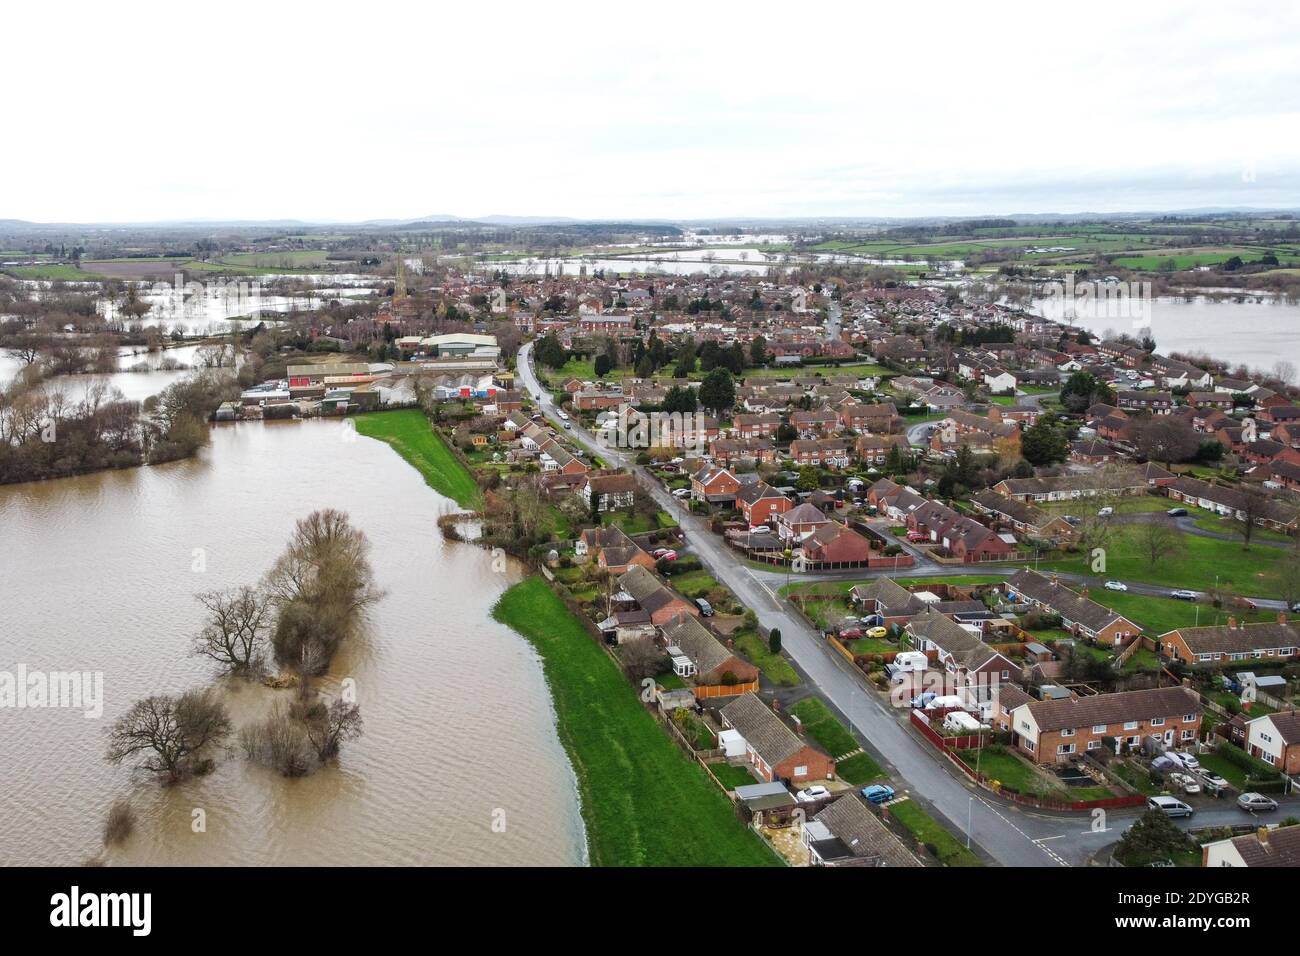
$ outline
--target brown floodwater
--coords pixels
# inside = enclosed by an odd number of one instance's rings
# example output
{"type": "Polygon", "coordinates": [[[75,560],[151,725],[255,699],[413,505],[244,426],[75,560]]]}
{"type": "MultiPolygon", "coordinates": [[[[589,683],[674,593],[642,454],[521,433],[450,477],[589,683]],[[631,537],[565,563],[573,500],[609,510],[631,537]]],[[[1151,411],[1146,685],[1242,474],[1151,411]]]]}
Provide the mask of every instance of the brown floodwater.
{"type": "MultiPolygon", "coordinates": [[[[523,639],[490,617],[491,606],[520,573],[495,571],[491,554],[473,545],[443,541],[436,519],[456,506],[427,487],[417,472],[382,443],[346,432],[337,420],[217,426],[210,446],[194,461],[0,488],[0,670],[103,671],[103,718],[87,719],[79,709],[0,709],[0,865],[76,864],[100,854],[110,864],[414,864],[577,865],[585,862],[585,844],[572,769],[557,738],[554,713],[538,657],[523,639]],[[370,536],[376,579],[387,594],[370,614],[366,631],[337,654],[323,688],[353,679],[366,730],[332,765],[307,778],[289,781],[230,752],[211,775],[169,788],[104,760],[107,728],[134,700],[152,693],[175,692],[213,682],[212,665],[189,654],[188,642],[201,620],[194,593],[257,581],[281,550],[297,518],[324,506],[342,508],[370,536]],[[138,815],[137,831],[124,846],[103,852],[100,835],[107,806],[118,796],[128,796],[138,815]]],[[[293,692],[222,682],[237,727],[293,692]]]]}

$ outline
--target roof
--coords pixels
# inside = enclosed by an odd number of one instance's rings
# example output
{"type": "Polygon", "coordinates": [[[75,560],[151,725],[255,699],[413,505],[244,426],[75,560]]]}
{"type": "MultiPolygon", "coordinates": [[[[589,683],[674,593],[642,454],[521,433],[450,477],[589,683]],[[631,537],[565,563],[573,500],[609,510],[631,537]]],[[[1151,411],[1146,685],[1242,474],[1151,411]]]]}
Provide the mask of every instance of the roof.
{"type": "Polygon", "coordinates": [[[927,608],[911,619],[906,626],[909,633],[922,638],[935,645],[969,670],[982,666],[998,654],[976,636],[945,615],[931,608],[927,608]]]}
{"type": "Polygon", "coordinates": [[[1237,837],[1230,841],[1241,857],[1248,867],[1293,867],[1300,866],[1300,826],[1290,826],[1269,830],[1264,841],[1260,840],[1258,833],[1252,833],[1237,837]]]}
{"type": "Polygon", "coordinates": [[[866,806],[856,794],[847,794],[834,801],[812,819],[826,826],[854,857],[873,860],[880,866],[920,866],[921,864],[866,806]]]}
{"type": "Polygon", "coordinates": [[[810,745],[801,740],[769,707],[752,692],[747,692],[721,708],[721,713],[730,725],[739,731],[749,745],[772,768],[810,745]]]}
{"type": "Polygon", "coordinates": [[[1006,581],[1007,586],[1058,613],[1065,620],[1078,623],[1094,632],[1099,631],[1120,618],[1140,629],[1136,623],[1057,582],[1029,569],[1022,569],[1006,581]]]}
{"type": "Polygon", "coordinates": [[[1181,628],[1161,635],[1162,639],[1169,634],[1178,634],[1192,654],[1227,653],[1248,653],[1258,650],[1286,647],[1300,648],[1300,633],[1291,623],[1271,622],[1237,624],[1230,620],[1229,624],[1186,628],[1181,628]]]}
{"type": "Polygon", "coordinates": [[[692,615],[683,614],[660,627],[667,644],[679,647],[691,660],[700,674],[707,674],[734,656],[692,615]]]}
{"type": "Polygon", "coordinates": [[[1026,704],[1040,732],[1174,716],[1201,712],[1200,696],[1189,688],[1174,686],[1081,697],[1069,697],[1064,699],[1035,701],[1026,704]]]}

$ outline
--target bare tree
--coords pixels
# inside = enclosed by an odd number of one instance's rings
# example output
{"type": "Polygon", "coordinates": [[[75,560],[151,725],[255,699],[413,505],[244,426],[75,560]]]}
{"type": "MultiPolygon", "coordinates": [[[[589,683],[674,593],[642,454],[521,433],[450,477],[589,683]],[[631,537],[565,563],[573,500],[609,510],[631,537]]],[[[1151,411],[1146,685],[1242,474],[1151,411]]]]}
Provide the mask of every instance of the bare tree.
{"type": "Polygon", "coordinates": [[[210,690],[192,690],[178,696],[156,695],[138,701],[110,727],[107,758],[112,764],[120,763],[131,757],[140,757],[139,767],[149,772],[165,776],[168,782],[176,782],[190,773],[204,771],[206,764],[204,754],[210,748],[220,744],[230,733],[232,723],[223,705],[210,690]]]}
{"type": "Polygon", "coordinates": [[[1239,486],[1234,517],[1243,541],[1243,550],[1248,549],[1260,520],[1267,510],[1268,498],[1266,493],[1260,485],[1244,483],[1239,486]]]}
{"type": "Polygon", "coordinates": [[[665,657],[662,651],[650,637],[631,639],[622,645],[620,652],[623,669],[631,680],[638,683],[643,680],[656,676],[662,669],[665,657]]]}
{"type": "Polygon", "coordinates": [[[1138,453],[1149,460],[1162,462],[1167,465],[1187,460],[1194,456],[1200,446],[1200,438],[1190,424],[1182,419],[1171,416],[1157,415],[1139,422],[1136,428],[1135,445],[1138,453]]]}
{"type": "Polygon", "coordinates": [[[1160,514],[1140,523],[1134,542],[1152,568],[1165,559],[1173,556],[1183,549],[1183,532],[1176,524],[1160,514]]]}
{"type": "Polygon", "coordinates": [[[337,755],[343,742],[360,736],[363,729],[361,714],[358,706],[340,699],[327,706],[321,703],[307,714],[304,722],[307,735],[320,761],[324,762],[337,755]]]}
{"type": "Polygon", "coordinates": [[[263,670],[267,645],[273,626],[273,615],[271,597],[264,589],[245,586],[224,591],[212,591],[196,596],[207,612],[206,624],[194,640],[193,653],[215,660],[226,671],[248,677],[256,676],[263,670]]]}

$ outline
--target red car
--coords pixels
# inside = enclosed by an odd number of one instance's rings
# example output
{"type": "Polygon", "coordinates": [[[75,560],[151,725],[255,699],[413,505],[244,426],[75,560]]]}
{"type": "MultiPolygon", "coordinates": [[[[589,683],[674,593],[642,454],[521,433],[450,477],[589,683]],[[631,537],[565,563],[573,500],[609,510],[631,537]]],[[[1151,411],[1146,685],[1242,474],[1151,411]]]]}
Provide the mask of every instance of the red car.
{"type": "Polygon", "coordinates": [[[839,636],[841,639],[854,640],[859,639],[863,637],[863,630],[859,627],[851,627],[840,630],[839,636]]]}
{"type": "Polygon", "coordinates": [[[920,542],[925,541],[929,538],[925,533],[918,531],[909,531],[906,536],[906,539],[910,542],[920,542]]]}

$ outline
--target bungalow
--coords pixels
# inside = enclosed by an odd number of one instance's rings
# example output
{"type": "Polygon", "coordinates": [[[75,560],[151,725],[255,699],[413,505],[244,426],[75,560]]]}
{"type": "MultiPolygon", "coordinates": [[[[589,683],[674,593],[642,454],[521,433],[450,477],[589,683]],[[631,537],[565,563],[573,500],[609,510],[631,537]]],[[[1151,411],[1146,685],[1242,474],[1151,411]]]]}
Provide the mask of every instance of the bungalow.
{"type": "Polygon", "coordinates": [[[1276,531],[1293,532],[1300,528],[1300,509],[1273,498],[1266,498],[1258,502],[1245,500],[1245,493],[1237,489],[1224,487],[1186,476],[1180,476],[1167,485],[1167,494],[1172,499],[1242,521],[1246,518],[1247,511],[1253,509],[1256,513],[1255,524],[1276,531]]]}
{"type": "Polygon", "coordinates": [[[1226,661],[1238,661],[1259,658],[1292,658],[1300,651],[1300,632],[1288,622],[1285,612],[1279,612],[1276,622],[1250,623],[1239,623],[1235,617],[1230,617],[1227,624],[1176,629],[1159,635],[1160,648],[1167,656],[1191,665],[1211,665],[1226,661]]]}
{"type": "Polygon", "coordinates": [[[987,611],[983,602],[975,599],[936,600],[936,596],[928,592],[916,593],[908,590],[889,578],[882,577],[850,589],[849,598],[864,615],[880,615],[886,627],[896,624],[902,627],[915,616],[931,609],[955,619],[977,620],[985,616],[987,611]]]}
{"type": "Polygon", "coordinates": [[[580,475],[589,471],[588,466],[552,438],[539,445],[542,471],[557,472],[562,475],[580,475]]]}
{"type": "Polygon", "coordinates": [[[595,558],[598,566],[613,574],[621,574],[635,564],[651,570],[655,563],[653,558],[641,548],[616,525],[605,527],[584,529],[575,543],[575,555],[581,559],[595,558]]]}
{"type": "Polygon", "coordinates": [[[902,521],[915,509],[925,503],[926,499],[912,489],[898,484],[889,479],[881,478],[867,489],[867,501],[883,515],[894,521],[902,521]]]}
{"type": "Polygon", "coordinates": [[[925,533],[930,541],[938,544],[953,557],[969,562],[1006,559],[1016,552],[1017,544],[1013,534],[995,531],[972,518],[961,515],[953,509],[936,501],[926,501],[907,515],[906,524],[909,529],[925,533]]]}
{"type": "Polygon", "coordinates": [[[971,496],[971,502],[979,512],[993,516],[1020,533],[1055,542],[1073,538],[1074,527],[1060,515],[1053,515],[1030,503],[1000,495],[989,488],[971,496]]]}
{"type": "Polygon", "coordinates": [[[615,474],[589,475],[581,490],[582,497],[590,510],[594,506],[600,512],[613,511],[635,507],[637,484],[636,476],[626,473],[613,473],[615,474]]]}
{"type": "Polygon", "coordinates": [[[857,795],[847,794],[837,799],[816,815],[803,828],[802,841],[809,851],[809,864],[815,866],[917,867],[922,864],[865,804],[857,795]]]}
{"type": "Polygon", "coordinates": [[[736,496],[736,503],[751,528],[770,524],[773,516],[789,511],[794,505],[790,499],[762,480],[746,484],[736,496]]]}
{"type": "Polygon", "coordinates": [[[696,684],[711,686],[747,684],[758,680],[759,669],[726,647],[694,617],[682,615],[661,626],[661,640],[672,658],[678,675],[691,678],[696,684]],[[685,658],[689,663],[689,673],[682,673],[678,658],[685,658]]]}
{"type": "Polygon", "coordinates": [[[1107,737],[1122,741],[1129,749],[1139,747],[1144,736],[1158,737],[1165,747],[1187,746],[1198,738],[1201,719],[1200,696],[1188,687],[1169,687],[1028,702],[1012,710],[1011,721],[1017,747],[1039,765],[1064,761],[1073,755],[1102,748],[1107,737]]]}
{"type": "Polygon", "coordinates": [[[725,705],[719,712],[724,727],[736,730],[744,741],[746,760],[764,782],[779,780],[793,783],[832,778],[835,762],[830,756],[803,741],[753,693],[746,693],[725,705]]]}
{"type": "Polygon", "coordinates": [[[619,587],[629,595],[641,609],[648,613],[653,624],[661,626],[682,614],[698,615],[699,610],[693,603],[671,591],[650,571],[639,565],[633,565],[618,578],[619,587]]]}
{"type": "Polygon", "coordinates": [[[1202,844],[1202,867],[1300,867],[1300,825],[1273,829],[1262,825],[1254,832],[1231,838],[1202,844]]]}
{"type": "Polygon", "coordinates": [[[1063,627],[1076,635],[1106,645],[1118,647],[1128,643],[1142,632],[1142,627],[1124,616],[1089,599],[1086,586],[1080,593],[1063,586],[1055,577],[1050,579],[1030,569],[1022,569],[1006,581],[1003,587],[1010,595],[1060,616],[1063,627]]]}

